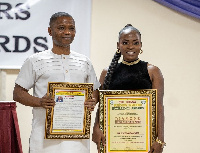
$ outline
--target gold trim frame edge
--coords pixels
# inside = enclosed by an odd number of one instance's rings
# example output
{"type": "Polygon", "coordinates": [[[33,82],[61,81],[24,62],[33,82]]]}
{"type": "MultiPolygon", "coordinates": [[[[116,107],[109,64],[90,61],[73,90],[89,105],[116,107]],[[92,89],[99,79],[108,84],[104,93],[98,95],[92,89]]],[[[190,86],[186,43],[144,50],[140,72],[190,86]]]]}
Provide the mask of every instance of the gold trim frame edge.
{"type": "MultiPolygon", "coordinates": [[[[90,138],[90,134],[91,116],[91,112],[86,109],[85,110],[84,120],[85,124],[84,130],[84,134],[60,134],[51,132],[52,121],[53,117],[53,108],[49,108],[51,109],[46,109],[46,113],[45,128],[45,139],[88,139],[90,138]]],[[[93,88],[93,84],[91,83],[78,83],[60,82],[49,82],[48,84],[48,88],[47,95],[52,95],[54,98],[54,89],[62,88],[66,89],[70,88],[71,89],[73,88],[74,90],[81,89],[85,89],[86,93],[86,99],[90,99],[92,98],[93,88]]]]}
{"type": "MultiPolygon", "coordinates": [[[[106,112],[104,111],[106,106],[104,104],[105,98],[104,100],[105,95],[125,95],[129,94],[142,95],[150,95],[151,104],[150,109],[150,116],[151,114],[150,121],[151,126],[150,129],[150,138],[151,138],[150,142],[150,146],[152,146],[153,142],[156,141],[157,135],[157,89],[142,89],[138,90],[100,90],[99,93],[100,104],[99,105],[99,114],[100,128],[103,132],[103,133],[106,138],[106,129],[105,131],[106,125],[106,112]]],[[[100,148],[100,153],[106,153],[106,146],[103,145],[101,141],[100,148]]]]}

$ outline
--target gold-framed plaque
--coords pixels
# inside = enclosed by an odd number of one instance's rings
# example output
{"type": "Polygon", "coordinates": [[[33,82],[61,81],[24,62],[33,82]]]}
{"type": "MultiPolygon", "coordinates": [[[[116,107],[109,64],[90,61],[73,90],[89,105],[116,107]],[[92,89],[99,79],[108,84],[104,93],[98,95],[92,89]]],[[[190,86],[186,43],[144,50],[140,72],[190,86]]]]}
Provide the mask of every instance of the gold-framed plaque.
{"type": "Polygon", "coordinates": [[[49,82],[48,84],[48,88],[47,95],[51,95],[54,99],[56,103],[57,104],[53,107],[46,110],[45,136],[45,139],[89,139],[90,137],[91,114],[84,105],[85,100],[88,99],[92,99],[93,85],[92,83],[79,83],[57,82],[49,82]]]}
{"type": "Polygon", "coordinates": [[[157,131],[157,89],[143,89],[141,90],[100,90],[99,94],[100,96],[99,112],[100,122],[100,128],[103,132],[106,139],[106,145],[100,144],[100,153],[148,153],[153,142],[156,141],[157,131]]]}

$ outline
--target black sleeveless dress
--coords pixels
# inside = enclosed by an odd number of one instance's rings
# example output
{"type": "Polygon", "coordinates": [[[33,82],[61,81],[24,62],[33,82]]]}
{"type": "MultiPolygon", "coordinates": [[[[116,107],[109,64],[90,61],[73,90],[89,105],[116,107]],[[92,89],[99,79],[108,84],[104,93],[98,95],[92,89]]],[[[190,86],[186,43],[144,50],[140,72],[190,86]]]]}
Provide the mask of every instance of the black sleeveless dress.
{"type": "Polygon", "coordinates": [[[110,85],[109,86],[109,90],[127,90],[144,89],[152,89],[152,83],[150,79],[150,77],[148,73],[147,66],[148,63],[143,61],[139,61],[137,64],[128,66],[122,63],[119,63],[116,68],[113,74],[110,85]]]}

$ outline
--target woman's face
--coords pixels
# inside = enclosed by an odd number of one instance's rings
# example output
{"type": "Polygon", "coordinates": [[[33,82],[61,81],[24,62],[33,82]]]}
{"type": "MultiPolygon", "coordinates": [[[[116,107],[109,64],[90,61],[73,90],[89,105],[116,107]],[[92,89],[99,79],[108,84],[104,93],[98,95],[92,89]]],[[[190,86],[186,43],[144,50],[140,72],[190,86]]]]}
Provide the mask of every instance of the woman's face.
{"type": "Polygon", "coordinates": [[[122,56],[123,54],[123,59],[128,62],[129,62],[133,61],[137,59],[141,49],[142,45],[142,43],[140,39],[140,35],[135,31],[130,29],[126,29],[126,31],[125,29],[121,35],[120,34],[119,42],[117,44],[118,49],[120,49],[122,56]]]}

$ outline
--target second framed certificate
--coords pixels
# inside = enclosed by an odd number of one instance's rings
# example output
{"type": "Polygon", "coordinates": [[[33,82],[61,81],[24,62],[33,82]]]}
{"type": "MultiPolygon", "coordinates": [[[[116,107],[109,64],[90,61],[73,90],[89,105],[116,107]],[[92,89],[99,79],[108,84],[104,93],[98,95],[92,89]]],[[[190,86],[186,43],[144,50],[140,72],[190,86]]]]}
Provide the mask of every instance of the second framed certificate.
{"type": "Polygon", "coordinates": [[[93,86],[93,84],[88,83],[76,84],[72,83],[54,82],[49,82],[48,87],[48,94],[52,96],[57,104],[52,108],[51,109],[47,109],[46,114],[46,119],[45,138],[48,139],[89,139],[90,135],[90,131],[91,117],[90,111],[89,111],[84,107],[84,103],[86,99],[92,98],[93,86]]]}
{"type": "Polygon", "coordinates": [[[100,90],[100,128],[103,132],[106,139],[106,146],[101,145],[100,150],[101,153],[148,153],[152,144],[156,140],[157,130],[157,99],[156,97],[157,93],[157,89],[146,89],[142,90],[123,90],[119,91],[115,90],[100,90]]]}

